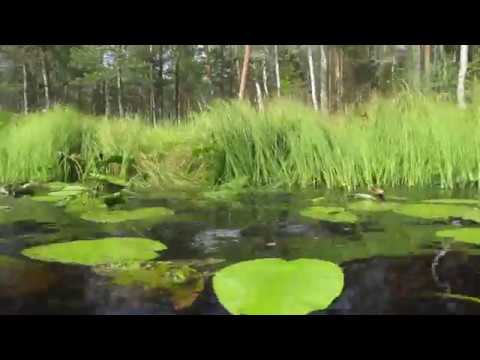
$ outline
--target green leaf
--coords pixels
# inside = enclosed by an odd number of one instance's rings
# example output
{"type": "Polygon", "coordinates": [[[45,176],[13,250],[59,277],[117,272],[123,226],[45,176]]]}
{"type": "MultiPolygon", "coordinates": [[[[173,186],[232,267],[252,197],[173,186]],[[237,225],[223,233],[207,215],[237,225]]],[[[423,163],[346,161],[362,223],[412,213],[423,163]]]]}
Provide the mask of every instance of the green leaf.
{"type": "Polygon", "coordinates": [[[476,222],[480,222],[480,210],[470,207],[462,205],[434,204],[404,204],[392,210],[395,212],[404,215],[426,219],[447,219],[453,217],[461,218],[465,220],[471,220],[476,222]]]}
{"type": "Polygon", "coordinates": [[[130,260],[149,260],[158,256],[157,252],[167,249],[165,245],[158,241],[142,238],[105,238],[96,240],[80,240],[71,242],[37,246],[23,250],[22,254],[30,258],[45,261],[86,265],[96,265],[112,263],[130,260]]]}
{"type": "Polygon", "coordinates": [[[128,221],[150,220],[154,220],[173,215],[173,211],[169,209],[161,207],[153,207],[149,208],[143,208],[132,210],[102,210],[98,209],[85,212],[80,217],[85,220],[94,222],[105,223],[116,223],[128,221]]]}
{"type": "Polygon", "coordinates": [[[347,206],[349,210],[359,211],[380,212],[384,211],[388,211],[392,210],[398,206],[398,204],[389,202],[372,201],[366,200],[364,201],[359,201],[352,203],[347,206]]]}
{"type": "Polygon", "coordinates": [[[350,223],[354,223],[358,221],[358,217],[356,215],[346,211],[341,207],[321,207],[317,206],[315,207],[310,207],[303,210],[299,213],[303,216],[312,218],[331,222],[350,223]]]}
{"type": "Polygon", "coordinates": [[[440,204],[451,204],[470,205],[478,205],[479,201],[476,199],[431,199],[429,200],[424,200],[423,203],[440,204]]]}
{"type": "Polygon", "coordinates": [[[213,279],[213,287],[220,302],[230,313],[238,315],[304,315],[316,310],[326,309],[341,293],[344,285],[344,278],[342,269],[334,263],[312,259],[301,259],[288,262],[284,260],[271,258],[242,262],[225,268],[216,273],[213,279]]]}
{"type": "Polygon", "coordinates": [[[443,230],[436,232],[436,236],[446,238],[452,238],[456,241],[474,244],[480,244],[480,228],[463,228],[459,229],[443,230]]]}

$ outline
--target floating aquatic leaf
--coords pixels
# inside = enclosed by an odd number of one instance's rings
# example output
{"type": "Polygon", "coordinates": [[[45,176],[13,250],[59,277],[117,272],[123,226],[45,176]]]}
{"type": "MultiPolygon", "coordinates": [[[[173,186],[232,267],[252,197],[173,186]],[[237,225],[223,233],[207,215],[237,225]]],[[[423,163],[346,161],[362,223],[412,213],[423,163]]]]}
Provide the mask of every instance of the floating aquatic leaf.
{"type": "Polygon", "coordinates": [[[301,215],[312,218],[327,221],[333,222],[348,223],[354,223],[358,221],[358,217],[356,215],[349,212],[345,211],[345,209],[340,207],[321,207],[318,206],[314,207],[310,207],[305,209],[300,212],[301,215]]]}
{"type": "Polygon", "coordinates": [[[446,238],[452,238],[457,241],[474,244],[480,244],[480,228],[460,228],[462,229],[457,229],[443,230],[436,232],[436,236],[446,238]]]}
{"type": "Polygon", "coordinates": [[[323,202],[325,199],[325,197],[319,197],[311,199],[311,202],[315,204],[318,203],[323,202]]]}
{"type": "Polygon", "coordinates": [[[404,215],[426,219],[446,219],[454,217],[477,222],[480,221],[480,210],[463,205],[435,204],[404,204],[393,209],[394,212],[404,215]]]}
{"type": "Polygon", "coordinates": [[[213,287],[220,302],[230,313],[238,315],[300,315],[307,314],[313,311],[326,309],[342,291],[344,283],[344,278],[342,269],[334,263],[312,259],[302,259],[291,261],[271,258],[242,262],[225,268],[216,273],[213,279],[213,287]]]}
{"type": "Polygon", "coordinates": [[[143,208],[132,210],[110,210],[106,209],[102,210],[99,209],[85,212],[80,217],[85,220],[94,222],[105,223],[116,223],[128,221],[147,220],[157,220],[174,214],[173,210],[161,207],[152,207],[150,208],[143,208]]]}
{"type": "Polygon", "coordinates": [[[165,245],[158,241],[142,238],[106,238],[95,240],[80,240],[71,242],[37,246],[23,250],[22,254],[30,258],[45,261],[80,264],[83,265],[96,265],[112,263],[130,260],[149,260],[158,256],[157,252],[167,249],[165,245]]]}
{"type": "Polygon", "coordinates": [[[348,205],[348,209],[358,211],[366,211],[377,212],[388,211],[392,210],[398,206],[398,204],[390,202],[372,201],[366,200],[362,200],[364,201],[360,201],[354,202],[348,205]]]}
{"type": "Polygon", "coordinates": [[[93,174],[95,175],[91,175],[91,178],[108,183],[114,185],[122,187],[126,187],[128,185],[128,181],[126,181],[123,179],[119,177],[107,175],[93,174]]]}
{"type": "Polygon", "coordinates": [[[67,213],[78,214],[84,213],[88,211],[100,210],[107,209],[107,205],[101,200],[90,196],[85,195],[81,196],[69,200],[65,206],[65,210],[67,213]]]}
{"type": "Polygon", "coordinates": [[[11,207],[9,206],[4,206],[0,205],[0,211],[6,211],[11,210],[11,207]]]}
{"type": "Polygon", "coordinates": [[[149,262],[145,263],[137,262],[129,262],[121,264],[116,264],[94,267],[95,272],[100,275],[111,277],[114,284],[124,286],[140,286],[147,290],[157,290],[168,293],[173,302],[176,309],[181,309],[191,305],[203,290],[204,286],[204,280],[202,275],[192,268],[186,265],[169,262],[149,262]]]}
{"type": "Polygon", "coordinates": [[[454,199],[448,198],[450,199],[431,199],[422,201],[425,203],[440,204],[451,204],[470,205],[474,205],[479,204],[479,200],[475,199],[454,199]]]}
{"type": "Polygon", "coordinates": [[[43,195],[39,195],[37,196],[33,196],[32,195],[31,200],[40,202],[55,203],[61,202],[61,201],[65,199],[65,197],[63,196],[59,196],[43,195]]]}

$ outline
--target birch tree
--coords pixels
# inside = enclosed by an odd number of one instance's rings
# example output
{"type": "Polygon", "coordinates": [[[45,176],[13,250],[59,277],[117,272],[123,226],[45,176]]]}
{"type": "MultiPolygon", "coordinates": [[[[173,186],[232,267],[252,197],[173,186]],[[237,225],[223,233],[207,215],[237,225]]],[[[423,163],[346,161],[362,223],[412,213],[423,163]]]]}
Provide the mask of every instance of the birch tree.
{"type": "Polygon", "coordinates": [[[460,53],[459,68],[458,77],[457,94],[457,98],[458,104],[460,108],[466,108],[465,97],[465,79],[467,70],[468,62],[468,45],[460,45],[460,53]]]}
{"type": "Polygon", "coordinates": [[[310,76],[311,90],[312,100],[315,111],[318,111],[318,107],[316,91],[315,77],[314,66],[313,54],[311,45],[309,45],[308,48],[308,59],[310,76]]]}

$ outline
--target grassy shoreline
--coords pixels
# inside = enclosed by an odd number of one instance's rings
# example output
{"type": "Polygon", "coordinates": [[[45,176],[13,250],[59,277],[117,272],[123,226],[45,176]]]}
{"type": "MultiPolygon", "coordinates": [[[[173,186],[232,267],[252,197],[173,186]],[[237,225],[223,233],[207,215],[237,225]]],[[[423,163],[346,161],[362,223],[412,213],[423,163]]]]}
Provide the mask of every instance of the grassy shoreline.
{"type": "Polygon", "coordinates": [[[480,102],[473,99],[467,110],[461,110],[454,104],[434,97],[404,92],[391,99],[377,98],[345,114],[323,115],[302,104],[284,99],[272,100],[261,113],[248,104],[235,102],[217,102],[207,110],[192,116],[188,121],[153,128],[140,118],[107,119],[88,116],[67,108],[58,107],[47,112],[12,116],[5,115],[0,128],[0,185],[30,181],[83,181],[96,174],[115,176],[127,180],[136,186],[157,188],[200,187],[206,188],[230,183],[237,187],[323,188],[351,190],[375,184],[393,188],[402,187],[478,188],[480,183],[480,102]]]}

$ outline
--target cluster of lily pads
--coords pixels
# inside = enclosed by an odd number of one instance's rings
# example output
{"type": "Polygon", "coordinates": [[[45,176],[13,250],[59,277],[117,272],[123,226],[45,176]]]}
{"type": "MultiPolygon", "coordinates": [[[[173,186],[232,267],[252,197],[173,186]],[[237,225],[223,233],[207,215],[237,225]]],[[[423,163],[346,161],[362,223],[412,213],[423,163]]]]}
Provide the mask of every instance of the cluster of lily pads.
{"type": "MultiPolygon", "coordinates": [[[[269,314],[306,314],[327,308],[343,292],[344,276],[342,268],[333,262],[314,259],[300,259],[291,261],[275,258],[269,258],[241,262],[226,267],[213,274],[213,289],[221,304],[232,314],[244,315],[269,314]]],[[[157,261],[158,255],[168,247],[159,241],[143,238],[105,238],[92,240],[82,240],[31,247],[22,251],[23,255],[35,260],[89,266],[96,274],[109,278],[113,284],[124,286],[139,286],[149,291],[159,291],[168,295],[177,310],[192,305],[204,288],[206,274],[193,262],[157,261]]],[[[363,200],[348,203],[345,207],[322,205],[324,198],[315,198],[312,206],[301,211],[300,215],[329,222],[350,224],[359,222],[363,213],[392,211],[405,216],[433,220],[461,219],[480,223],[480,210],[475,207],[477,200],[467,199],[442,199],[428,200],[418,203],[407,203],[400,201],[386,202],[363,200]]],[[[67,213],[74,214],[85,220],[105,223],[155,219],[172,215],[173,211],[161,207],[130,210],[120,210],[110,205],[117,202],[110,197],[89,197],[82,186],[68,185],[54,189],[45,195],[32,196],[32,200],[51,202],[63,207],[67,213]]],[[[463,228],[438,231],[437,236],[475,244],[480,243],[480,228],[463,228]]]]}

